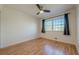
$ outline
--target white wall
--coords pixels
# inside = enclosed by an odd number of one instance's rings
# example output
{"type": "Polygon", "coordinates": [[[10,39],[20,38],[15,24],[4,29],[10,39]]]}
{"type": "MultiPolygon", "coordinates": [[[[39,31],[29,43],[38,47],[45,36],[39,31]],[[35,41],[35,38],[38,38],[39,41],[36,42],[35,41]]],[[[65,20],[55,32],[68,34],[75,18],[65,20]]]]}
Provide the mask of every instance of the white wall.
{"type": "Polygon", "coordinates": [[[2,6],[4,6],[0,4],[0,48],[1,46],[1,14],[2,6]]]}
{"type": "MultiPolygon", "coordinates": [[[[0,18],[0,47],[1,45],[1,17],[0,18]]],[[[0,14],[1,15],[1,11],[0,14]]]]}
{"type": "Polygon", "coordinates": [[[47,32],[43,34],[42,32],[41,35],[40,37],[49,38],[47,39],[57,40],[53,38],[57,37],[58,38],[57,41],[59,41],[72,44],[76,44],[76,35],[77,37],[76,32],[76,12],[75,8],[73,9],[72,9],[69,11],[67,12],[70,12],[69,16],[70,28],[71,35],[69,36],[67,36],[63,35],[63,32],[47,32]]]}
{"type": "Polygon", "coordinates": [[[6,47],[17,43],[29,40],[37,38],[39,34],[38,33],[38,19],[26,14],[15,9],[12,9],[8,7],[4,7],[1,12],[1,47],[6,47]]]}
{"type": "Polygon", "coordinates": [[[77,44],[76,44],[78,52],[79,54],[79,5],[77,5],[77,44]]]}

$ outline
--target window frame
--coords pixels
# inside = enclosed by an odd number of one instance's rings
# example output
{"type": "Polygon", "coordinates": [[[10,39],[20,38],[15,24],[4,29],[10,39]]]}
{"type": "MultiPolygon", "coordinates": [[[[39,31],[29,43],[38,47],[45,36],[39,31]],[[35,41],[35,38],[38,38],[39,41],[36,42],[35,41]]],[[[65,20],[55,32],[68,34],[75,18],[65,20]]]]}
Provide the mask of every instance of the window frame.
{"type": "MultiPolygon", "coordinates": [[[[51,31],[48,31],[46,30],[46,32],[63,32],[64,31],[64,24],[65,22],[64,22],[64,18],[63,18],[63,30],[53,30],[54,27],[54,25],[53,25],[53,20],[59,20],[59,19],[54,19],[54,18],[49,19],[49,22],[51,20],[52,21],[52,30],[51,31]]],[[[45,29],[46,29],[46,23],[45,23],[45,29]]],[[[64,15],[62,15],[64,17],[64,15]]],[[[59,17],[61,17],[60,15],[59,17]]],[[[62,27],[62,26],[59,26],[62,27]]],[[[45,22],[47,22],[45,21],[45,22]]],[[[55,17],[56,18],[56,17],[55,17]]],[[[62,24],[62,23],[61,24],[62,24]]],[[[56,27],[56,26],[55,26],[56,27]]]]}

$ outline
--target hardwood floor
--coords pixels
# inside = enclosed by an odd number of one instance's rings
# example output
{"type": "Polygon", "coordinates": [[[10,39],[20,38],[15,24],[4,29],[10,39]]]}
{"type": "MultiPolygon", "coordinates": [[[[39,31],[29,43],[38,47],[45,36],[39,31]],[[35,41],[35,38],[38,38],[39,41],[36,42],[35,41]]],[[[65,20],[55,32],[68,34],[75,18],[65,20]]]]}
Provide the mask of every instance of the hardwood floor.
{"type": "Polygon", "coordinates": [[[76,47],[73,45],[60,42],[46,39],[42,38],[39,39],[31,40],[27,42],[25,42],[15,45],[2,49],[0,49],[0,55],[76,55],[77,53],[76,47]]]}

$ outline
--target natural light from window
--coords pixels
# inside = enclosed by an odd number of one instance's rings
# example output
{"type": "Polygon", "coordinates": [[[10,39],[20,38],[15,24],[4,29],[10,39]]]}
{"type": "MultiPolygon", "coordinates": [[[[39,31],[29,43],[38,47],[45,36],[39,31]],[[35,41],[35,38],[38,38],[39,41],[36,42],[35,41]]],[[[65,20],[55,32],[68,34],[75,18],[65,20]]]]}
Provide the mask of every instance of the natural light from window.
{"type": "Polygon", "coordinates": [[[53,18],[46,20],[45,21],[45,30],[48,31],[64,31],[64,16],[65,15],[53,18]]]}

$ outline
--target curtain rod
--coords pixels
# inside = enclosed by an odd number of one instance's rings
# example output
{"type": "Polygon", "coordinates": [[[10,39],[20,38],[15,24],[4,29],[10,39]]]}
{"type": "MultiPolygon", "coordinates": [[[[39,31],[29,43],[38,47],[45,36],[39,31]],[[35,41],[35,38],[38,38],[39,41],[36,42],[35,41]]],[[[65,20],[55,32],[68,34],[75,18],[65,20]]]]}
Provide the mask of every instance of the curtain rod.
{"type": "MultiPolygon", "coordinates": [[[[51,17],[44,19],[46,20],[57,17],[64,15],[65,14],[60,14],[62,15],[53,16],[55,17],[51,17]]],[[[69,13],[64,13],[67,14],[71,14],[69,13]]]]}

